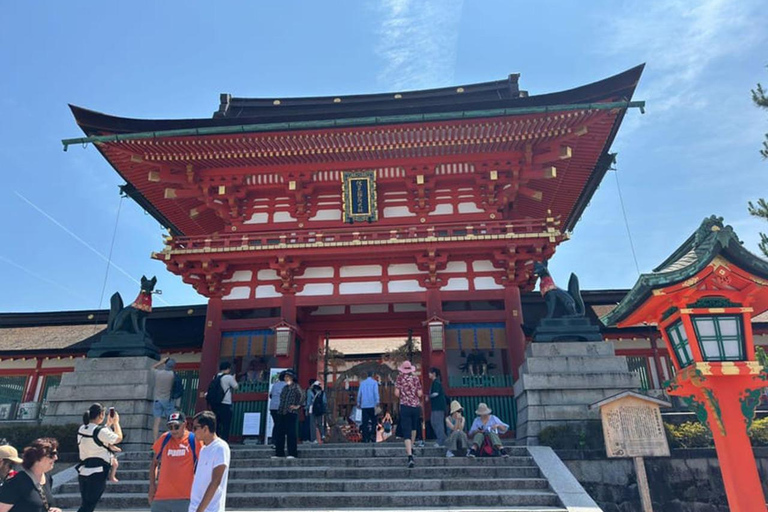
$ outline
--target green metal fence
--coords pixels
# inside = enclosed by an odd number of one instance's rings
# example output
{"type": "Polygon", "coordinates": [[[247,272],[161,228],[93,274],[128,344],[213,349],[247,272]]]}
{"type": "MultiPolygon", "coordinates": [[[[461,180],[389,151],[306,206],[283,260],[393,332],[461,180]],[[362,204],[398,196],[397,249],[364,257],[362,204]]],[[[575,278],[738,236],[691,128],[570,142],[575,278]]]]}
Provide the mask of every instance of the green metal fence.
{"type": "Polygon", "coordinates": [[[643,356],[626,356],[629,371],[635,373],[639,376],[641,384],[641,389],[645,391],[652,388],[648,367],[649,358],[643,356]]]}
{"type": "Polygon", "coordinates": [[[188,416],[194,415],[195,409],[195,405],[197,397],[197,393],[199,382],[199,372],[196,370],[180,370],[176,372],[181,378],[184,389],[184,393],[179,404],[179,410],[183,412],[188,416]]]}
{"type": "Polygon", "coordinates": [[[23,398],[24,391],[27,380],[27,376],[4,376],[0,378],[0,403],[21,402],[23,398]]]}
{"type": "Polygon", "coordinates": [[[508,396],[470,396],[452,397],[452,399],[458,400],[461,404],[464,410],[464,415],[467,419],[468,428],[475,417],[475,411],[480,402],[487,404],[492,411],[492,413],[504,422],[510,425],[510,429],[514,429],[516,424],[516,406],[514,398],[511,394],[508,396]]]}
{"type": "Polygon", "coordinates": [[[244,413],[261,413],[261,421],[260,432],[263,436],[266,427],[267,405],[266,399],[261,401],[237,401],[233,403],[233,415],[230,430],[230,435],[235,436],[242,436],[244,413]]]}
{"type": "Polygon", "coordinates": [[[269,390],[269,382],[265,381],[261,382],[246,382],[248,381],[238,383],[238,388],[235,392],[235,394],[246,393],[267,393],[269,390]]]}
{"type": "Polygon", "coordinates": [[[47,400],[49,393],[60,385],[62,379],[62,375],[47,375],[45,378],[43,390],[42,389],[41,401],[45,402],[47,400]]]}
{"type": "Polygon", "coordinates": [[[511,388],[513,385],[513,379],[512,375],[487,375],[483,376],[461,375],[456,376],[449,376],[448,382],[450,388],[490,388],[507,387],[511,388]]]}

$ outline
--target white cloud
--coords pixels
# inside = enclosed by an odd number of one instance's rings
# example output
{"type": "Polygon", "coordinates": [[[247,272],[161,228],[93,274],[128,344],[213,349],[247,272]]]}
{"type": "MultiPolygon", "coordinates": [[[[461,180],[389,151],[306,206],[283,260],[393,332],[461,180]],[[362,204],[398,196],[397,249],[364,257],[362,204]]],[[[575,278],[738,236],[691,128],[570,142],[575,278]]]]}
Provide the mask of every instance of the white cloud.
{"type": "Polygon", "coordinates": [[[684,104],[694,108],[703,108],[710,100],[700,92],[700,83],[707,80],[705,73],[709,72],[716,76],[718,70],[708,69],[720,59],[736,57],[766,38],[764,3],[758,0],[706,0],[700,1],[674,0],[666,2],[653,2],[641,1],[632,3],[629,11],[620,17],[608,19],[610,36],[608,42],[601,50],[613,55],[628,54],[645,58],[649,65],[643,95],[656,112],[662,112],[684,104]]]}
{"type": "Polygon", "coordinates": [[[381,21],[377,36],[376,53],[384,62],[384,66],[378,74],[377,79],[382,85],[395,90],[403,90],[433,87],[437,84],[449,84],[453,81],[458,42],[458,36],[463,0],[387,0],[376,6],[375,10],[381,21]]]}

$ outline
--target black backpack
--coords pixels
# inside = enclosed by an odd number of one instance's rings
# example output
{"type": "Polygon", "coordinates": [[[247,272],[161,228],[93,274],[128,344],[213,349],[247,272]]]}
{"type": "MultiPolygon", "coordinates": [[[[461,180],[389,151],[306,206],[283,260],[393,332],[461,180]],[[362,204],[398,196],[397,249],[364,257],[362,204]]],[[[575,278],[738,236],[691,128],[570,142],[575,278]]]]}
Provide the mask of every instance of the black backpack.
{"type": "Polygon", "coordinates": [[[312,408],[312,412],[313,416],[323,416],[325,413],[324,392],[325,391],[319,391],[315,396],[313,400],[312,408]]]}
{"type": "Polygon", "coordinates": [[[222,374],[218,374],[210,383],[207,390],[206,397],[207,402],[212,408],[221,405],[222,402],[226,394],[222,388],[221,382],[222,378],[222,374]]]}
{"type": "Polygon", "coordinates": [[[173,400],[180,398],[184,395],[184,388],[183,383],[181,377],[177,374],[175,374],[174,377],[173,387],[172,388],[170,398],[173,400]]]}

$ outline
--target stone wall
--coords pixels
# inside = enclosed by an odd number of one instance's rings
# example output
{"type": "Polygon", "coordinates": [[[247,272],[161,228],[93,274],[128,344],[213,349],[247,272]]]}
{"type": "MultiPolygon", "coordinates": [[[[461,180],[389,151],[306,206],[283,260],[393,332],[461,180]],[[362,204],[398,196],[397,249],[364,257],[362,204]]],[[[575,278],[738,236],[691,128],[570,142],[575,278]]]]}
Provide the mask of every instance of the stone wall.
{"type": "MultiPolygon", "coordinates": [[[[715,449],[688,449],[684,450],[672,450],[671,458],[646,458],[645,462],[654,510],[666,512],[729,512],[727,501],[715,449]]],[[[607,512],[641,512],[640,503],[632,459],[606,459],[604,451],[561,450],[557,452],[574,475],[596,502],[607,512]]],[[[768,448],[755,448],[755,454],[765,492],[768,496],[768,448]]]]}

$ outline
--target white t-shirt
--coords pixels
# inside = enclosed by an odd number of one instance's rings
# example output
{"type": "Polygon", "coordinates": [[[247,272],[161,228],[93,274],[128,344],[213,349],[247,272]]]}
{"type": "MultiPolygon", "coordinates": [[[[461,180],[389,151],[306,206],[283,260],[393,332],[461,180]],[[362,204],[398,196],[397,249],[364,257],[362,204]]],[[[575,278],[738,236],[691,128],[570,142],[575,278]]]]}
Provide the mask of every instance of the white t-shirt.
{"type": "MultiPolygon", "coordinates": [[[[90,423],[87,425],[82,425],[78,430],[78,435],[79,457],[81,461],[91,458],[100,458],[109,463],[113,455],[105,448],[97,445],[92,437],[95,429],[98,425],[90,423]]],[[[115,444],[118,439],[118,435],[108,428],[104,427],[99,432],[99,440],[105,445],[115,444]]],[[[85,476],[103,471],[102,467],[89,468],[81,467],[79,474],[85,476]]]]}
{"type": "Polygon", "coordinates": [[[230,461],[230,446],[218,436],[210,445],[204,446],[200,452],[191,490],[189,512],[196,512],[199,505],[212,479],[212,473],[215,468],[222,465],[226,466],[221,482],[205,512],[225,512],[226,494],[230,461]]]}
{"type": "Polygon", "coordinates": [[[232,404],[232,394],[233,390],[237,389],[238,387],[235,377],[230,374],[222,375],[221,381],[221,385],[224,392],[224,396],[222,400],[222,404],[232,404]]]}

